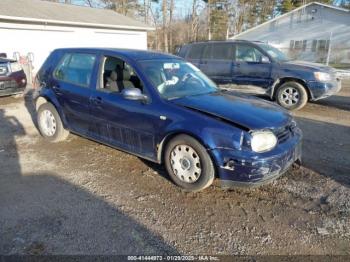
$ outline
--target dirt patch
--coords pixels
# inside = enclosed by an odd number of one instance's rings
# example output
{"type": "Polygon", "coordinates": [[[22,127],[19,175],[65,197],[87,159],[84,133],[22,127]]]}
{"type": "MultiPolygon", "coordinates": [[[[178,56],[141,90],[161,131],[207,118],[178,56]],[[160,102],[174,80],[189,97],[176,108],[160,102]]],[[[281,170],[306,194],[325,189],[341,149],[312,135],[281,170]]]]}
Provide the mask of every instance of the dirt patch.
{"type": "Polygon", "coordinates": [[[73,135],[66,141],[55,144],[48,144],[39,136],[32,122],[33,114],[29,100],[8,98],[0,100],[0,159],[1,163],[0,186],[0,254],[183,254],[350,254],[350,207],[349,203],[350,185],[350,85],[348,85],[335,97],[309,104],[295,115],[304,133],[303,152],[303,167],[298,170],[291,169],[281,178],[269,185],[256,189],[223,191],[217,184],[200,193],[184,193],[170,182],[164,168],[130,155],[73,135]]]}

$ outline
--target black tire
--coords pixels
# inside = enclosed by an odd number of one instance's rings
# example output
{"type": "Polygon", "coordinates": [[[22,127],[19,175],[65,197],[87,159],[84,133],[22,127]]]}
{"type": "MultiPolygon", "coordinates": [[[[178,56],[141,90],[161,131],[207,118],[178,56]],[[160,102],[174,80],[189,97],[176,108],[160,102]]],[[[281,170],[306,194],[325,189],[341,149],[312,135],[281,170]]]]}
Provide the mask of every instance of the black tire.
{"type": "Polygon", "coordinates": [[[215,176],[215,169],[212,160],[207,151],[202,144],[195,139],[187,135],[178,135],[168,142],[164,154],[164,158],[165,166],[170,177],[174,183],[183,189],[188,192],[193,192],[202,190],[208,187],[213,183],[215,176]],[[181,179],[177,174],[176,176],[172,163],[171,154],[175,152],[172,151],[176,149],[181,146],[185,146],[185,151],[189,148],[194,151],[195,155],[197,154],[199,158],[196,160],[200,167],[201,171],[198,176],[194,182],[186,182],[181,179]]]}
{"type": "Polygon", "coordinates": [[[290,81],[283,84],[277,89],[275,98],[278,104],[288,110],[298,110],[305,106],[308,100],[308,95],[306,90],[304,86],[297,82],[291,81],[290,81]],[[291,101],[287,96],[293,92],[292,96],[293,98],[293,94],[297,96],[294,101],[291,101]],[[286,103],[288,102],[288,99],[290,103],[286,103]]]}
{"type": "Polygon", "coordinates": [[[37,122],[39,130],[42,136],[47,140],[51,142],[57,142],[65,140],[68,136],[69,135],[69,131],[65,129],[64,128],[60,117],[55,107],[50,103],[43,103],[39,108],[37,112],[37,122]],[[55,123],[55,128],[51,129],[54,130],[52,134],[48,134],[48,133],[45,129],[43,121],[41,121],[43,117],[46,117],[42,114],[45,112],[46,114],[48,111],[53,118],[55,123]]]}

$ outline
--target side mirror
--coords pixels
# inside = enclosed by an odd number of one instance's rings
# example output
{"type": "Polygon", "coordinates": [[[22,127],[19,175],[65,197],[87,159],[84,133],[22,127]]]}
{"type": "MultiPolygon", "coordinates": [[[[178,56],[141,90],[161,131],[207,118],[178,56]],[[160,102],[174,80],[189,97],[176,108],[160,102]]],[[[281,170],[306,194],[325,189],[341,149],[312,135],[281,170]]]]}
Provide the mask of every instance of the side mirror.
{"type": "Polygon", "coordinates": [[[121,93],[124,98],[128,100],[145,101],[147,101],[148,97],[146,95],[142,94],[140,89],[136,88],[124,88],[121,93]]]}
{"type": "Polygon", "coordinates": [[[268,57],[264,56],[262,56],[261,59],[261,63],[270,63],[270,59],[268,57]]]}

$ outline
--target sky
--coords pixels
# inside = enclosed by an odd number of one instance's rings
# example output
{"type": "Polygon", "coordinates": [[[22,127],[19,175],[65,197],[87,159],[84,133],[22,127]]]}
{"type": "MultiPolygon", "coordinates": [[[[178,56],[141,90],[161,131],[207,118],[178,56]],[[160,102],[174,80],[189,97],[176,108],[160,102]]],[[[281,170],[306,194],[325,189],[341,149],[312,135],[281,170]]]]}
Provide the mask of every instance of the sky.
{"type": "MultiPolygon", "coordinates": [[[[187,15],[189,11],[192,7],[192,0],[174,0],[176,13],[175,14],[176,17],[181,17],[187,15]]],[[[72,4],[81,5],[85,5],[85,1],[83,0],[71,0],[72,4]]],[[[152,5],[156,8],[160,8],[160,4],[154,4],[152,5]]],[[[95,1],[96,3],[99,1],[95,1]]],[[[161,1],[160,2],[161,4],[161,1]]]]}

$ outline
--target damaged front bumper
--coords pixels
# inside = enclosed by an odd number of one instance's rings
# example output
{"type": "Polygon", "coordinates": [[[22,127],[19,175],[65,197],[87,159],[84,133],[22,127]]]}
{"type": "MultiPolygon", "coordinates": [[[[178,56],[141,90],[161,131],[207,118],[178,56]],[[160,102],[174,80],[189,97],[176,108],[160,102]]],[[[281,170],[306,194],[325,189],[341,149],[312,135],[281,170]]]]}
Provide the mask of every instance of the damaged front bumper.
{"type": "Polygon", "coordinates": [[[217,171],[223,187],[225,188],[232,187],[254,187],[269,183],[281,176],[288,170],[293,163],[301,163],[301,133],[293,136],[293,138],[275,147],[276,148],[269,152],[260,154],[256,153],[250,153],[228,149],[219,149],[219,148],[211,150],[211,152],[215,159],[218,167],[217,171]]]}

